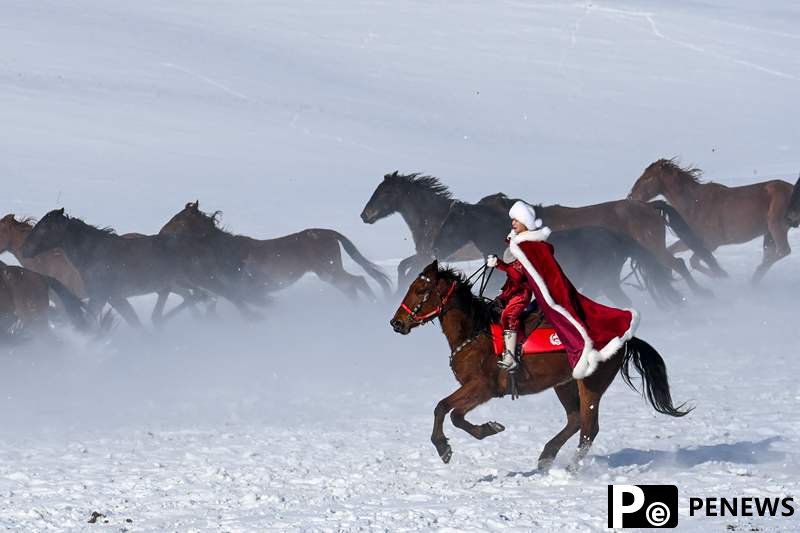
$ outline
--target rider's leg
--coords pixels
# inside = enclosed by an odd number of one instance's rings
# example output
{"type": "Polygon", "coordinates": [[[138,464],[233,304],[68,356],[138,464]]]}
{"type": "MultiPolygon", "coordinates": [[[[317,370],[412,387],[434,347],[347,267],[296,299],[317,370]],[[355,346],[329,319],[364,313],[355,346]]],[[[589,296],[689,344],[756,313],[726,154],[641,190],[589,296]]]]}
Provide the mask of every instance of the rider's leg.
{"type": "Polygon", "coordinates": [[[524,310],[527,304],[526,299],[522,297],[514,297],[508,302],[501,315],[501,323],[504,329],[503,335],[504,341],[504,350],[500,360],[498,362],[498,366],[507,370],[513,370],[518,365],[515,357],[517,338],[517,333],[520,323],[520,316],[524,310]]]}

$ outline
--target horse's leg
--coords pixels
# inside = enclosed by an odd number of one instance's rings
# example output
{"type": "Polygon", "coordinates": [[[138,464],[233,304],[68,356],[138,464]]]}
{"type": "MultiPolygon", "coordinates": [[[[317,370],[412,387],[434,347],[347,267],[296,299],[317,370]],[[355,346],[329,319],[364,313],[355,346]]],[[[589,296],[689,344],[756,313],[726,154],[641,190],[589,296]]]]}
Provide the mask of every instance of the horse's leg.
{"type": "Polygon", "coordinates": [[[142,325],[133,307],[125,297],[113,297],[108,300],[111,305],[123,318],[131,327],[141,327],[142,325]]]}
{"type": "Polygon", "coordinates": [[[787,256],[792,252],[788,240],[788,227],[781,218],[775,218],[772,207],[769,214],[770,218],[768,225],[768,232],[764,237],[764,242],[763,246],[764,252],[762,262],[756,270],[752,278],[751,282],[754,286],[759,283],[769,269],[774,263],[787,256]]]}
{"type": "Polygon", "coordinates": [[[103,297],[95,297],[90,298],[87,304],[87,312],[95,319],[99,318],[102,311],[107,301],[107,299],[103,297]]]}
{"type": "Polygon", "coordinates": [[[474,408],[486,402],[492,398],[492,394],[489,388],[485,385],[482,387],[477,386],[469,392],[459,396],[451,401],[452,412],[451,413],[451,420],[454,426],[465,431],[477,439],[481,440],[486,437],[502,432],[506,428],[501,424],[494,421],[487,422],[480,425],[474,425],[465,419],[465,415],[474,408]]]}
{"type": "Polygon", "coordinates": [[[684,280],[694,293],[703,296],[713,296],[713,292],[709,289],[703,287],[697,283],[685,263],[683,259],[673,256],[666,252],[666,256],[662,256],[662,263],[666,264],[666,266],[677,272],[684,280]]]}
{"type": "Polygon", "coordinates": [[[618,372],[621,362],[620,352],[599,366],[593,375],[577,382],[580,404],[580,438],[576,455],[573,464],[574,469],[586,456],[599,430],[599,404],[602,396],[618,372]]]}
{"type": "Polygon", "coordinates": [[[683,241],[679,240],[672,244],[667,247],[668,252],[673,255],[679,253],[690,250],[689,248],[683,241]]]}
{"type": "Polygon", "coordinates": [[[720,274],[716,272],[709,268],[701,262],[701,258],[696,254],[692,254],[690,261],[691,266],[696,270],[710,277],[717,278],[723,277],[720,274]]]}
{"type": "Polygon", "coordinates": [[[470,382],[458,389],[450,395],[439,402],[434,410],[434,423],[431,440],[444,463],[448,463],[452,455],[452,450],[444,433],[443,429],[443,425],[445,417],[455,406],[463,406],[464,399],[476,394],[485,387],[481,384],[470,382]]]}
{"type": "Polygon", "coordinates": [[[163,313],[164,307],[167,301],[170,291],[166,290],[162,290],[157,293],[157,301],[151,313],[151,321],[155,327],[159,327],[163,326],[165,319],[163,313]]]}
{"type": "Polygon", "coordinates": [[[551,466],[557,454],[566,442],[577,432],[580,427],[580,400],[576,381],[570,381],[564,384],[556,386],[554,389],[566,412],[567,420],[565,427],[546,444],[538,460],[538,469],[545,470],[551,466]]]}

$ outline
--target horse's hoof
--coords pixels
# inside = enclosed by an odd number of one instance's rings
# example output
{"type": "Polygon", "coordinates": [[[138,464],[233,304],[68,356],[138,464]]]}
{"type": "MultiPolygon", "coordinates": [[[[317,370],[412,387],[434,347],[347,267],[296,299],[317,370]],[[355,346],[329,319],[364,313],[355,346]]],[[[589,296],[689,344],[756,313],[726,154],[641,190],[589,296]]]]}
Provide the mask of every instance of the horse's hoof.
{"type": "Polygon", "coordinates": [[[448,443],[445,448],[441,451],[439,452],[442,460],[445,464],[448,464],[452,456],[452,449],[448,443]]]}
{"type": "Polygon", "coordinates": [[[503,425],[495,421],[490,421],[485,424],[488,430],[486,434],[489,435],[493,435],[501,432],[507,429],[503,425]]]}
{"type": "Polygon", "coordinates": [[[546,459],[544,460],[540,460],[537,465],[537,472],[543,474],[548,472],[554,463],[554,459],[546,459]]]}

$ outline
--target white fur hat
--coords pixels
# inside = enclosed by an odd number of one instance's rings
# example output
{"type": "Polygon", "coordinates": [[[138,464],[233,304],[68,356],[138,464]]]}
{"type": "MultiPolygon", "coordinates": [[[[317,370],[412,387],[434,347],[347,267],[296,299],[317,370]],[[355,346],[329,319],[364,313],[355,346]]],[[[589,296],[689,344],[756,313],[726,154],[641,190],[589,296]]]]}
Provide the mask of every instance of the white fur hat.
{"type": "Polygon", "coordinates": [[[517,220],[526,226],[529,230],[533,230],[542,227],[542,220],[537,218],[533,207],[522,201],[518,201],[514,203],[509,212],[510,218],[517,220]]]}

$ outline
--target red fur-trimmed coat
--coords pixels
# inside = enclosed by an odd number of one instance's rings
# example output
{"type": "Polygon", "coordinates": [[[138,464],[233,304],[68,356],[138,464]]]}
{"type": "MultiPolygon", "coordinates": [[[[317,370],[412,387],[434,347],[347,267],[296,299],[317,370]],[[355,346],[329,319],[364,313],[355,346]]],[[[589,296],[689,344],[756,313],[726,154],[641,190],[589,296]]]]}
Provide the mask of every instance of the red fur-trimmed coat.
{"type": "Polygon", "coordinates": [[[555,259],[553,246],[545,241],[550,233],[549,227],[523,232],[513,237],[509,242],[510,251],[523,267],[529,286],[546,318],[554,327],[565,348],[575,379],[582,379],[592,374],[600,363],[610,358],[632,338],[638,325],[639,313],[632,309],[619,309],[602,305],[580,294],[568,279],[555,259]]]}

